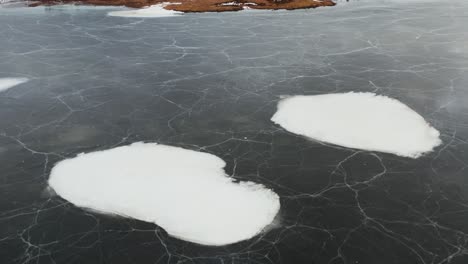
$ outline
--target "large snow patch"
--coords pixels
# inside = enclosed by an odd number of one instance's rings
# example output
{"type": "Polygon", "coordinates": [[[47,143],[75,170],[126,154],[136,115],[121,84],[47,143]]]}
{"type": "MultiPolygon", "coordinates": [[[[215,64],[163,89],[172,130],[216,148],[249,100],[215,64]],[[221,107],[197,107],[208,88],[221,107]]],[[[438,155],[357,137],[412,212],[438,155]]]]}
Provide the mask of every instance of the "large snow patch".
{"type": "Polygon", "coordinates": [[[258,234],[273,221],[280,208],[279,198],[277,194],[261,185],[251,182],[234,183],[224,172],[225,161],[214,155],[175,147],[150,143],[135,143],[131,145],[79,155],[77,157],[60,161],[52,170],[48,183],[59,196],[80,207],[96,210],[104,213],[120,215],[154,223],[165,229],[170,235],[184,240],[207,245],[224,245],[248,239],[258,234]]]}
{"type": "Polygon", "coordinates": [[[281,100],[278,105],[278,109],[271,120],[291,132],[317,140],[342,146],[352,148],[391,153],[402,156],[416,158],[438,146],[441,142],[438,131],[429,125],[424,118],[404,104],[396,100],[385,96],[381,96],[371,93],[338,93],[310,96],[294,96],[281,100]]]}

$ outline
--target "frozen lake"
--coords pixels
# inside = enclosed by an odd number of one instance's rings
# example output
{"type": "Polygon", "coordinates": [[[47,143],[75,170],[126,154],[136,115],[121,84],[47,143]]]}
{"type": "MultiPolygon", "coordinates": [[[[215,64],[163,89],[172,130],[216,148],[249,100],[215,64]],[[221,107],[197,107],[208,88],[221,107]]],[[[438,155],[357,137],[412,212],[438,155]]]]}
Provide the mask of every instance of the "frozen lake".
{"type": "Polygon", "coordinates": [[[207,13],[148,19],[107,16],[108,12],[123,10],[115,7],[16,7],[13,3],[0,8],[0,79],[10,80],[0,94],[0,263],[88,263],[112,263],[289,264],[403,264],[468,263],[468,1],[355,0],[338,2],[336,7],[289,11],[245,11],[234,13],[207,13]],[[237,180],[255,182],[273,191],[279,196],[281,207],[273,223],[259,235],[238,243],[217,247],[196,244],[172,237],[163,229],[151,223],[83,210],[52,194],[47,188],[48,175],[55,163],[82,153],[109,149],[141,141],[158,143],[213,154],[226,162],[225,173],[237,180]],[[315,141],[289,132],[270,120],[277,110],[277,104],[285,96],[352,92],[370,92],[396,99],[411,108],[439,132],[442,143],[431,152],[416,159],[386,153],[357,150],[315,141]]]}

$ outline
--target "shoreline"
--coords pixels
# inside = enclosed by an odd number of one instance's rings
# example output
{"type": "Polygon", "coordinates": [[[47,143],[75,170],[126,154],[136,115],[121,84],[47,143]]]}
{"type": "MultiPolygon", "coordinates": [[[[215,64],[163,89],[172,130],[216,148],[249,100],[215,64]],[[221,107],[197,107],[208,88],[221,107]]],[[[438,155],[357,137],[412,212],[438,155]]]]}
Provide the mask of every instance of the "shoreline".
{"type": "Polygon", "coordinates": [[[245,9],[272,10],[290,10],[315,8],[325,6],[333,6],[337,4],[331,0],[257,0],[186,0],[171,0],[167,1],[155,0],[82,0],[78,1],[74,0],[39,0],[29,4],[28,7],[62,5],[67,4],[98,6],[123,6],[133,8],[143,8],[164,3],[164,9],[187,13],[210,12],[221,12],[240,11],[245,9]]]}

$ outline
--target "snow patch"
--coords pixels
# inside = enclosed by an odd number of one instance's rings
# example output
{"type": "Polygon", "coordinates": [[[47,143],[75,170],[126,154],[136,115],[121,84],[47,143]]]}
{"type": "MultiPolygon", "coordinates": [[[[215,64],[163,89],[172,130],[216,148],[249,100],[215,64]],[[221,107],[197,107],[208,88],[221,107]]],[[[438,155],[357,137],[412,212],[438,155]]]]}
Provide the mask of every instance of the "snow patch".
{"type": "Polygon", "coordinates": [[[129,17],[148,18],[166,17],[170,17],[179,15],[183,14],[183,12],[165,9],[164,7],[168,5],[179,4],[181,3],[173,3],[165,2],[159,4],[153,5],[146,8],[139,9],[133,10],[117,11],[113,11],[108,13],[108,16],[129,17]]]}
{"type": "Polygon", "coordinates": [[[432,127],[417,113],[399,101],[385,96],[380,96],[373,93],[355,93],[351,92],[310,96],[294,96],[281,100],[278,105],[278,109],[271,120],[291,132],[317,140],[342,146],[352,148],[391,153],[406,157],[416,158],[427,152],[431,151],[437,146],[441,144],[438,131],[432,127]]]}
{"type": "Polygon", "coordinates": [[[13,87],[26,82],[29,80],[26,78],[0,78],[0,92],[6,91],[7,90],[13,87]]]}
{"type": "Polygon", "coordinates": [[[247,5],[255,6],[258,4],[251,2],[244,3],[236,2],[225,2],[227,3],[222,3],[221,6],[238,6],[242,5],[249,6],[247,5]]]}
{"type": "Polygon", "coordinates": [[[224,173],[225,162],[215,155],[169,146],[142,142],[107,150],[81,154],[74,158],[64,160],[55,165],[50,174],[49,185],[60,196],[77,206],[104,213],[125,216],[157,224],[173,236],[184,240],[206,245],[225,245],[248,239],[258,234],[274,220],[280,208],[279,196],[262,185],[251,182],[236,183],[224,173]]]}

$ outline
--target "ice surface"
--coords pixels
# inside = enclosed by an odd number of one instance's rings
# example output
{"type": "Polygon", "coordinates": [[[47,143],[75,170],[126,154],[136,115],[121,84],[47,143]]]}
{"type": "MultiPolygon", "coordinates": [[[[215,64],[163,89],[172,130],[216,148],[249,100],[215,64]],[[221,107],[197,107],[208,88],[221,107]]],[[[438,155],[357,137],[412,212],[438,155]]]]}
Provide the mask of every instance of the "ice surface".
{"type": "Polygon", "coordinates": [[[380,96],[373,93],[350,93],[327,94],[312,96],[295,96],[284,99],[278,104],[278,111],[272,116],[272,121],[282,126],[288,131],[321,141],[352,148],[391,153],[402,156],[416,158],[438,146],[441,142],[438,131],[432,127],[418,114],[403,103],[385,96],[380,96]]]}
{"type": "MultiPolygon", "coordinates": [[[[0,145],[2,200],[0,263],[34,262],[47,263],[112,263],[124,262],[147,263],[280,263],[284,264],[353,262],[382,264],[399,263],[462,263],[467,257],[468,214],[460,207],[468,203],[467,173],[468,149],[468,0],[443,1],[436,4],[393,3],[376,0],[342,0],[336,7],[288,11],[251,11],[191,14],[175,17],[150,19],[107,17],[108,12],[127,8],[64,5],[30,8],[3,8],[0,14],[0,77],[27,77],[31,80],[0,95],[0,145]],[[191,145],[218,153],[227,162],[237,160],[236,174],[245,179],[265,179],[281,197],[280,227],[233,246],[211,249],[153,232],[151,223],[144,225],[145,230],[135,231],[142,224],[120,219],[98,223],[89,213],[78,208],[70,209],[69,202],[59,198],[48,199],[40,195],[46,181],[43,174],[59,156],[82,152],[94,146],[109,146],[137,138],[191,145]],[[441,133],[442,145],[418,160],[380,153],[352,153],[354,149],[337,150],[327,144],[309,144],[299,135],[282,133],[269,119],[276,111],[275,98],[284,95],[343,93],[356,90],[371,91],[400,100],[421,115],[441,133]]],[[[225,168],[228,175],[235,168],[225,168]]]]}
{"type": "Polygon", "coordinates": [[[225,162],[214,155],[153,143],[135,143],[131,145],[85,154],[59,162],[52,170],[49,180],[50,185],[58,195],[78,206],[111,214],[115,214],[155,223],[163,228],[172,236],[196,243],[208,245],[221,245],[233,243],[251,238],[272,222],[280,208],[279,197],[272,191],[261,185],[250,182],[234,183],[231,178],[227,177],[223,169],[225,162]]]}
{"type": "Polygon", "coordinates": [[[29,80],[26,78],[0,78],[0,92],[6,91],[7,90],[13,87],[26,82],[29,80]]]}
{"type": "MultiPolygon", "coordinates": [[[[150,18],[163,17],[168,17],[175,16],[183,14],[183,12],[182,12],[171,10],[164,9],[164,7],[169,4],[167,3],[163,3],[159,4],[153,5],[152,6],[145,8],[133,10],[119,11],[113,11],[108,13],[109,16],[132,17],[150,18]]],[[[175,3],[170,3],[173,4],[177,4],[175,3]]]]}

